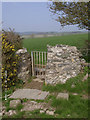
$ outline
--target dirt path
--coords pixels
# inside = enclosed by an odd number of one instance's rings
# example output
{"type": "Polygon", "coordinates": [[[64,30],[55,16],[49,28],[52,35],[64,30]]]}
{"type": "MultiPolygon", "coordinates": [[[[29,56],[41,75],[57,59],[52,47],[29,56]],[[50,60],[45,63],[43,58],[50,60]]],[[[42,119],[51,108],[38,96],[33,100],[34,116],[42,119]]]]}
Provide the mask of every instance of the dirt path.
{"type": "Polygon", "coordinates": [[[28,82],[24,84],[23,88],[25,89],[26,88],[35,89],[42,90],[42,89],[44,82],[43,80],[36,78],[37,79],[33,79],[30,83],[28,82]]]}

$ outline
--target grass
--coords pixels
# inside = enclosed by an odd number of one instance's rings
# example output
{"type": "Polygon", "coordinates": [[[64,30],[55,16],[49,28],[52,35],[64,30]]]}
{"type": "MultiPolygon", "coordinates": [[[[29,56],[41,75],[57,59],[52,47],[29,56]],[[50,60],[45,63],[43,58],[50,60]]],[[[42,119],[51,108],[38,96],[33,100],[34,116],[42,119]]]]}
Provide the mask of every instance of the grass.
{"type": "Polygon", "coordinates": [[[55,113],[58,114],[57,118],[88,118],[88,109],[89,111],[88,104],[88,100],[87,98],[85,99],[81,96],[86,95],[88,96],[88,81],[90,80],[90,76],[86,81],[82,82],[82,80],[83,78],[87,72],[88,71],[86,67],[83,73],[81,73],[75,77],[70,79],[64,84],[57,84],[56,86],[46,85],[43,86],[43,90],[48,91],[52,94],[47,98],[47,102],[50,101],[51,101],[51,106],[55,108],[56,108],[56,109],[55,113]],[[59,92],[65,92],[69,93],[69,100],[60,99],[56,99],[56,97],[59,92]],[[73,88],[70,86],[73,84],[75,84],[75,87],[73,88]],[[73,95],[72,93],[77,93],[77,95],[73,95]]]}
{"type": "MultiPolygon", "coordinates": [[[[23,42],[23,47],[27,48],[28,52],[31,53],[31,51],[42,51],[47,52],[47,44],[54,46],[57,44],[63,44],[72,46],[76,46],[78,49],[83,48],[87,48],[86,41],[87,39],[88,41],[88,34],[71,34],[73,35],[58,36],[49,37],[45,38],[34,38],[24,39],[23,42]]],[[[90,56],[86,55],[86,49],[84,50],[81,49],[81,51],[83,55],[83,56],[86,60],[87,62],[89,57],[90,56]]],[[[41,62],[42,65],[42,59],[40,60],[41,62]]],[[[44,63],[45,65],[45,61],[43,61],[44,63]]],[[[36,55],[35,56],[36,58],[36,55]]],[[[36,64],[36,61],[35,62],[36,64]]]]}
{"type": "MultiPolygon", "coordinates": [[[[24,112],[19,111],[23,108],[23,105],[22,104],[18,104],[15,108],[10,107],[10,101],[13,100],[15,100],[10,98],[8,99],[6,100],[8,101],[3,101],[4,104],[6,108],[7,113],[9,110],[16,110],[16,113],[18,114],[11,116],[12,119],[13,118],[21,118],[23,116],[24,112]]],[[[9,117],[6,115],[2,117],[4,118],[10,118],[10,117],[9,117]]]]}
{"type": "Polygon", "coordinates": [[[24,102],[27,102],[29,100],[25,98],[20,101],[24,102]]]}
{"type": "Polygon", "coordinates": [[[35,110],[31,112],[26,112],[24,116],[26,117],[24,118],[45,118],[45,119],[42,120],[46,120],[46,118],[52,118],[56,118],[54,116],[45,114],[46,113],[42,113],[42,115],[39,111],[41,110],[35,110]],[[27,116],[28,116],[29,117],[27,117],[27,116]]]}
{"type": "Polygon", "coordinates": [[[23,115],[26,113],[23,111],[24,112],[18,111],[17,114],[14,115],[10,117],[4,117],[7,118],[17,118],[15,119],[23,118],[23,115]]]}
{"type": "Polygon", "coordinates": [[[16,108],[17,111],[20,111],[23,107],[23,105],[22,104],[18,104],[16,108]]]}
{"type": "Polygon", "coordinates": [[[58,36],[51,37],[45,38],[34,38],[30,39],[32,38],[28,39],[24,39],[23,41],[23,45],[26,49],[27,47],[28,52],[35,51],[47,51],[47,44],[54,46],[54,45],[59,44],[64,44],[79,47],[77,48],[81,48],[85,46],[85,40],[88,40],[88,34],[75,34],[77,35],[72,35],[58,36]]]}
{"type": "Polygon", "coordinates": [[[10,107],[10,101],[15,99],[8,98],[5,102],[3,99],[3,103],[6,108],[7,113],[9,110],[15,110],[15,109],[10,107]]]}
{"type": "Polygon", "coordinates": [[[28,80],[29,84],[33,79],[37,78],[35,76],[31,76],[28,80]]]}
{"type": "Polygon", "coordinates": [[[77,76],[73,78],[71,78],[65,83],[67,84],[57,84],[56,86],[46,85],[44,83],[43,90],[53,92],[63,92],[64,91],[72,93],[75,92],[80,93],[84,93],[82,92],[87,93],[88,91],[88,80],[87,80],[84,82],[80,81],[83,79],[84,75],[82,73],[77,76]],[[75,86],[74,88],[70,87],[72,86],[73,83],[75,86]]]}
{"type": "Polygon", "coordinates": [[[83,117],[87,118],[88,116],[88,111],[87,113],[88,107],[88,100],[83,100],[79,95],[75,96],[74,95],[70,95],[68,102],[67,100],[60,99],[56,99],[56,98],[52,96],[52,101],[51,105],[56,108],[56,109],[55,113],[59,114],[59,117],[62,118],[69,118],[67,117],[74,118],[85,118],[83,117]],[[70,116],[68,116],[69,113],[70,116]]]}

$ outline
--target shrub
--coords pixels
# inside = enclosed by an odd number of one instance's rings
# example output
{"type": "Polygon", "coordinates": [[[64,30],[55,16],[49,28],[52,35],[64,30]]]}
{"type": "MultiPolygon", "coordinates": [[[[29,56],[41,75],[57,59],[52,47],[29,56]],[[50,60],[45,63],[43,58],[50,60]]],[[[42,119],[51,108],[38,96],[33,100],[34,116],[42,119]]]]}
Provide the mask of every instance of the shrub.
{"type": "Polygon", "coordinates": [[[13,45],[14,45],[16,50],[23,48],[22,47],[22,39],[19,34],[15,33],[14,31],[10,29],[9,31],[4,31],[3,29],[3,33],[7,36],[6,40],[12,44],[13,45]]]}
{"type": "Polygon", "coordinates": [[[12,37],[12,30],[10,34],[10,32],[6,32],[4,31],[2,35],[2,89],[4,90],[5,88],[9,89],[10,87],[15,85],[18,80],[17,75],[18,61],[19,58],[18,55],[15,54],[16,50],[20,48],[20,44],[21,43],[17,42],[17,35],[14,34],[14,32],[12,37]],[[6,72],[7,70],[7,80],[5,76],[6,72]],[[14,43],[15,40],[15,45],[14,43]],[[10,35],[11,33],[11,37],[10,35]]]}

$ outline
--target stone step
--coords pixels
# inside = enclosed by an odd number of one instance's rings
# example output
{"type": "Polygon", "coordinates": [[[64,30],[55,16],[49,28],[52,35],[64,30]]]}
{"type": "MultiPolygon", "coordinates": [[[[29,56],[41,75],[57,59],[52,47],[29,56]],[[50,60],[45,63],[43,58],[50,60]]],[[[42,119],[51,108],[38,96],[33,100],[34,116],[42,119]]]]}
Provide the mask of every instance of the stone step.
{"type": "Polygon", "coordinates": [[[22,99],[26,98],[27,99],[31,99],[38,100],[36,99],[41,100],[43,100],[48,96],[49,92],[39,90],[35,89],[19,89],[15,91],[9,98],[11,98],[18,99],[16,98],[22,99]]]}

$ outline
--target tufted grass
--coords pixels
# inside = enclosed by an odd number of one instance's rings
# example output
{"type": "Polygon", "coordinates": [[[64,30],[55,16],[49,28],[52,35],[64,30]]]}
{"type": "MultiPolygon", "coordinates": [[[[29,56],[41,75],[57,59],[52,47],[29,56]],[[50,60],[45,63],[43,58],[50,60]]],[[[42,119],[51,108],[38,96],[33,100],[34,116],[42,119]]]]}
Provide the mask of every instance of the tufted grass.
{"type": "Polygon", "coordinates": [[[74,96],[75,95],[70,95],[69,98],[68,102],[67,100],[59,99],[54,98],[56,97],[52,97],[52,101],[51,105],[56,108],[55,114],[56,113],[60,115],[57,117],[64,118],[87,118],[88,116],[88,100],[83,100],[80,95],[74,96]]]}

